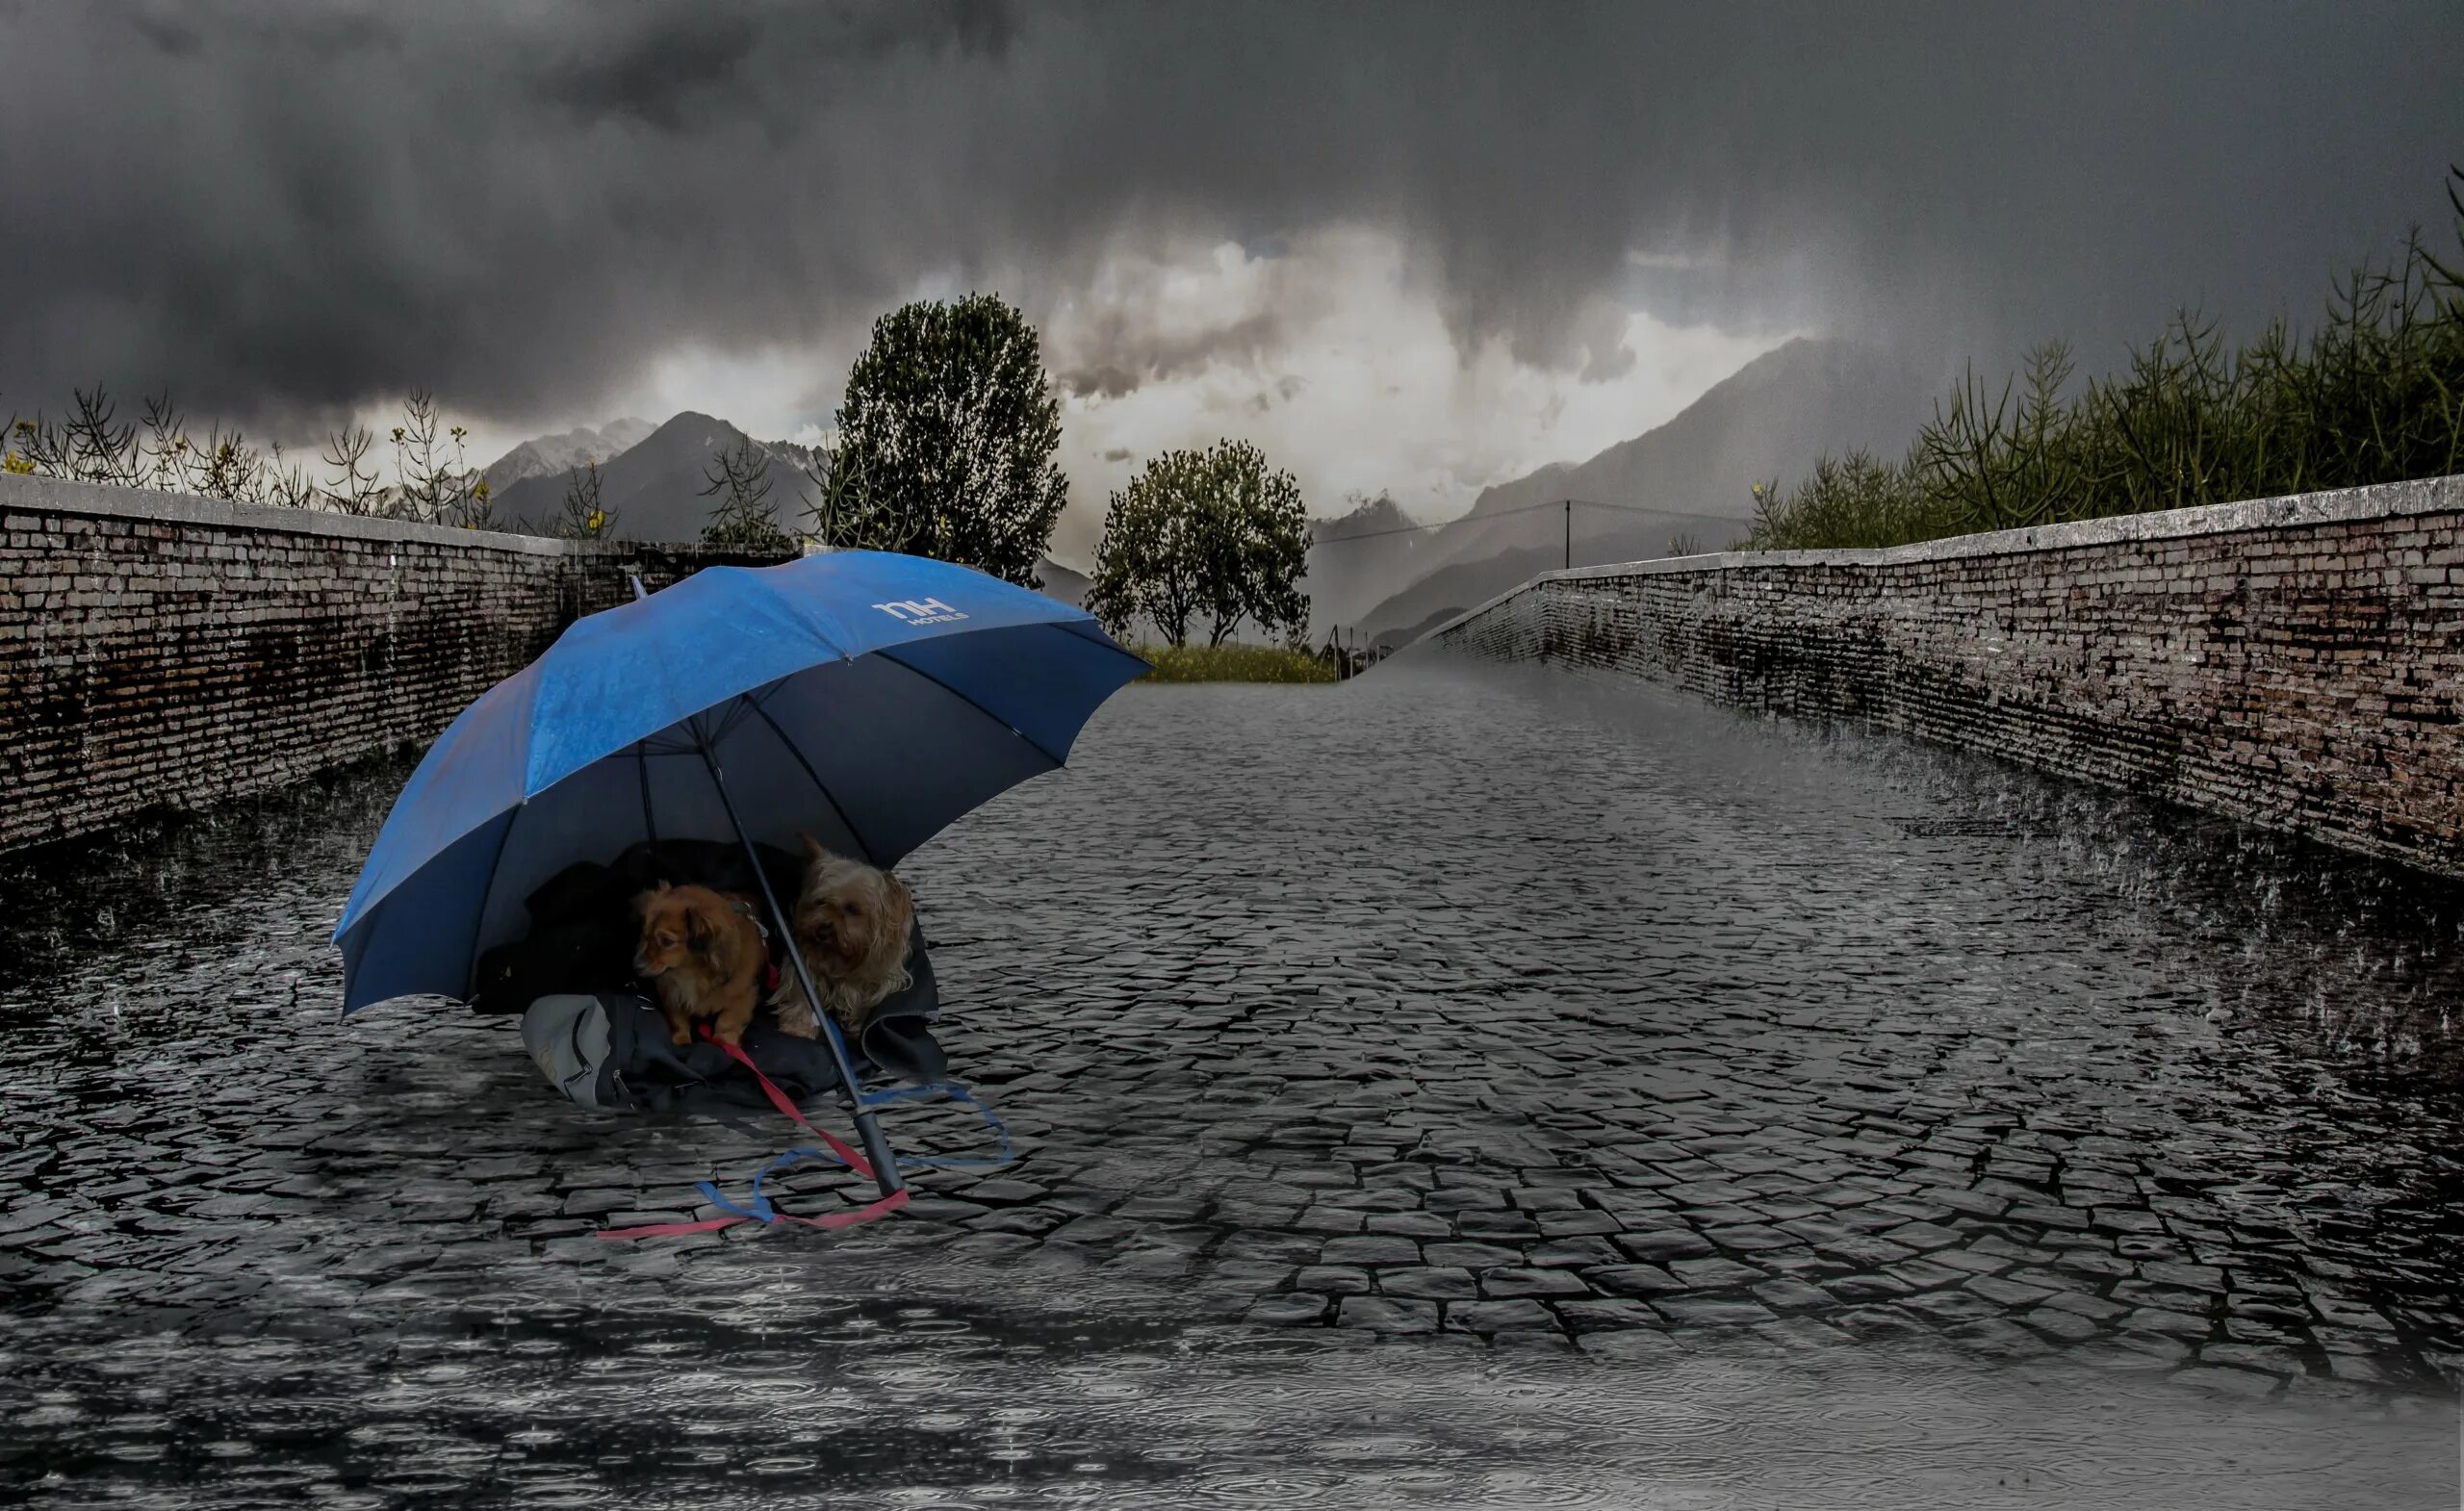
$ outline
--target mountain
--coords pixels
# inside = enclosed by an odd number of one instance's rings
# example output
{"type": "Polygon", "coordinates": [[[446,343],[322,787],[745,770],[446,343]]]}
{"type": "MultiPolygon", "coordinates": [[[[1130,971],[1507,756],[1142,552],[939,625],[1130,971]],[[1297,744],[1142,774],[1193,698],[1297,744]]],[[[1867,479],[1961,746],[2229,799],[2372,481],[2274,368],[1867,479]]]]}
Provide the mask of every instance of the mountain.
{"type": "MultiPolygon", "coordinates": [[[[600,462],[601,503],[614,515],[613,535],[629,540],[670,543],[698,541],[717,499],[704,494],[716,456],[750,438],[729,423],[688,410],[672,418],[632,446],[600,462]]],[[[569,477],[566,470],[521,478],[496,495],[500,515],[533,532],[545,532],[560,514],[569,477]]],[[[782,528],[794,529],[811,487],[797,470],[811,458],[806,448],[786,443],[755,443],[773,455],[770,500],[782,528]]]]}
{"type": "Polygon", "coordinates": [[[517,482],[545,475],[560,476],[592,459],[603,465],[654,433],[654,425],[636,419],[623,419],[597,429],[582,427],[559,434],[535,438],[517,446],[482,470],[493,493],[500,494],[517,482]]]}
{"type": "Polygon", "coordinates": [[[1752,517],[1751,485],[1777,478],[1785,486],[1801,480],[1820,456],[1862,446],[1894,457],[1932,411],[1936,377],[1886,348],[1838,341],[1797,339],[1762,355],[1712,388],[1668,423],[1577,464],[1555,464],[1483,491],[1468,514],[1437,530],[1420,551],[1418,579],[1360,614],[1359,622],[1372,636],[1384,638],[1429,622],[1440,610],[1469,608],[1571,558],[1578,565],[1723,550],[1745,534],[1752,517]]]}
{"type": "Polygon", "coordinates": [[[1408,516],[1383,492],[1337,519],[1310,521],[1307,570],[1299,585],[1311,600],[1312,642],[1322,640],[1334,626],[1355,624],[1363,611],[1408,584],[1422,574],[1433,531],[1408,516]]]}
{"type": "MultiPolygon", "coordinates": [[[[601,503],[614,514],[613,535],[626,540],[671,543],[698,541],[717,500],[703,494],[716,454],[748,440],[745,433],[724,421],[689,410],[676,416],[611,457],[600,457],[601,503]]],[[[510,527],[545,534],[561,513],[569,477],[566,469],[520,478],[495,494],[500,517],[516,523],[510,527]]],[[[812,485],[801,470],[814,460],[810,449],[791,443],[755,442],[772,456],[770,500],[780,526],[793,535],[799,531],[812,485]]],[[[1045,557],[1038,564],[1046,596],[1082,607],[1089,584],[1086,575],[1045,557]]],[[[571,437],[549,437],[518,448],[507,459],[534,446],[546,455],[552,443],[563,443],[571,437]]],[[[603,439],[637,422],[620,422],[596,433],[603,439]]]]}

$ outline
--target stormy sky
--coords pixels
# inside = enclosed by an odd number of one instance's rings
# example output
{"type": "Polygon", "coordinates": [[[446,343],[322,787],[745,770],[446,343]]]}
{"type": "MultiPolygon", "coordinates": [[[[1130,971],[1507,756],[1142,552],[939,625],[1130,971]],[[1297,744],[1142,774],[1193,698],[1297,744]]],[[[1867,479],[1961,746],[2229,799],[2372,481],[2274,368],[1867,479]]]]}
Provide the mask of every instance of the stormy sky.
{"type": "Polygon", "coordinates": [[[2423,222],[2450,237],[2443,175],[2464,147],[2464,5],[2421,3],[2031,5],[1118,4],[333,3],[0,0],[0,411],[58,407],[72,383],[173,389],[190,408],[295,442],[424,384],[491,448],[546,429],[698,407],[783,439],[820,433],[872,319],[903,299],[990,288],[1026,309],[1067,397],[1065,461],[1083,515],[1155,448],[1245,434],[1298,473],[1317,513],[1383,485],[1421,514],[1453,513],[1482,484],[1640,432],[1779,340],[1816,331],[1891,341],[1922,358],[2005,364],[2025,342],[2063,333],[2097,371],[2192,300],[2238,325],[2316,311],[2334,270],[2423,222]]]}

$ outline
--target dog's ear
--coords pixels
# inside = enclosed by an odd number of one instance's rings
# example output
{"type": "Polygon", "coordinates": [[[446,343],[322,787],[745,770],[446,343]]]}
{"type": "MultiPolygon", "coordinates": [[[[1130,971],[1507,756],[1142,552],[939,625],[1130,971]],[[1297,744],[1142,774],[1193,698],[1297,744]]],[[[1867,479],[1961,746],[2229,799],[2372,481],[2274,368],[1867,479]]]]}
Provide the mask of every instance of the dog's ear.
{"type": "Polygon", "coordinates": [[[808,860],[817,861],[827,858],[830,854],[827,848],[808,832],[800,832],[798,835],[808,860]]]}
{"type": "Polygon", "coordinates": [[[687,945],[695,951],[705,950],[712,940],[715,932],[702,909],[687,909],[685,914],[685,933],[687,945]]]}

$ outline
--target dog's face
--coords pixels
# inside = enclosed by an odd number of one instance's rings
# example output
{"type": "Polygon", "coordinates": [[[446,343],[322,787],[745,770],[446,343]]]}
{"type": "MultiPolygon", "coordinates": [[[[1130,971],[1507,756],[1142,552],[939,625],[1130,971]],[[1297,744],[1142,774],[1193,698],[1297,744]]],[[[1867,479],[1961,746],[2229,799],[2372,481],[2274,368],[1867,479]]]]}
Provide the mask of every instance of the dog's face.
{"type": "Polygon", "coordinates": [[[836,855],[808,836],[804,838],[808,866],[797,911],[797,936],[808,954],[839,977],[886,975],[903,961],[913,917],[913,900],[906,884],[894,876],[851,858],[836,855]]]}
{"type": "Polygon", "coordinates": [[[696,895],[698,888],[677,888],[663,882],[654,890],[641,895],[637,903],[642,921],[633,964],[636,974],[652,980],[700,958],[706,959],[719,930],[717,921],[710,916],[709,903],[696,895]]]}

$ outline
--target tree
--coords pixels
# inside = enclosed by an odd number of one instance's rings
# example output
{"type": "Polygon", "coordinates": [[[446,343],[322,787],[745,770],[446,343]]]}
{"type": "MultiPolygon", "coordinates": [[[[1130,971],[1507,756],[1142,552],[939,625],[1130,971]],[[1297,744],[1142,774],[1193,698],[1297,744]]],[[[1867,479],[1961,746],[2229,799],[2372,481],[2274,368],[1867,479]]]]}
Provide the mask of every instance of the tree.
{"type": "Polygon", "coordinates": [[[497,528],[491,486],[480,472],[468,466],[465,450],[468,429],[455,423],[440,433],[441,420],[431,393],[414,389],[405,402],[405,423],[392,428],[400,490],[395,513],[415,521],[479,529],[497,528]]]}
{"type": "Polygon", "coordinates": [[[462,527],[476,530],[494,530],[500,527],[494,507],[492,486],[481,472],[468,465],[465,445],[469,433],[466,427],[456,424],[449,430],[454,452],[454,460],[446,505],[450,522],[462,527]]]}
{"type": "Polygon", "coordinates": [[[337,474],[322,495],[333,509],[351,516],[366,516],[383,513],[385,499],[373,465],[364,465],[373,440],[372,433],[363,426],[353,425],[330,433],[322,456],[327,465],[337,470],[337,474]]]}
{"type": "Polygon", "coordinates": [[[192,473],[198,456],[185,434],[183,423],[167,390],[145,401],[145,423],[152,442],[152,464],[148,476],[158,490],[174,493],[193,491],[192,473]]]}
{"type": "Polygon", "coordinates": [[[1251,443],[1226,440],[1205,453],[1209,490],[1197,510],[1203,603],[1212,620],[1210,645],[1219,645],[1249,619],[1269,632],[1279,628],[1306,630],[1308,601],[1296,586],[1307,566],[1307,518],[1296,480],[1287,473],[1270,471],[1261,450],[1251,443]]]}
{"type": "Polygon", "coordinates": [[[1116,633],[1143,614],[1175,648],[1186,643],[1190,619],[1203,615],[1209,622],[1209,644],[1219,645],[1249,620],[1268,631],[1306,632],[1308,599],[1297,589],[1307,551],[1305,508],[1291,474],[1270,471],[1258,447],[1226,439],[1204,451],[1175,450],[1154,457],[1129,486],[1112,497],[1090,596],[1090,610],[1116,633]]]}
{"type": "Polygon", "coordinates": [[[207,497],[236,501],[256,499],[263,488],[264,462],[255,450],[245,444],[244,435],[237,428],[225,433],[218,423],[209,432],[197,482],[198,491],[207,497]]]}
{"type": "Polygon", "coordinates": [[[594,459],[586,459],[584,468],[571,469],[559,519],[555,522],[554,534],[566,539],[595,539],[604,537],[612,528],[615,515],[602,502],[602,481],[594,459]]]}
{"type": "Polygon", "coordinates": [[[911,551],[973,567],[1032,588],[1041,586],[1035,571],[1065,502],[1065,481],[1052,459],[1059,442],[1059,401],[1051,395],[1036,333],[1015,310],[993,295],[974,295],[954,302],[917,301],[883,317],[851,371],[816,509],[817,531],[826,545],[911,551]]]}
{"type": "Polygon", "coordinates": [[[425,524],[439,521],[450,490],[450,469],[439,455],[438,417],[429,392],[414,389],[406,401],[405,424],[394,426],[390,434],[396,451],[397,473],[400,487],[396,513],[425,524]]]}
{"type": "Polygon", "coordinates": [[[708,485],[700,492],[705,497],[725,493],[703,531],[704,543],[752,551],[789,551],[794,544],[777,525],[774,506],[767,501],[771,488],[769,453],[743,438],[732,447],[718,453],[705,473],[708,485]]]}
{"type": "Polygon", "coordinates": [[[133,486],[141,479],[141,463],[133,423],[116,423],[116,405],[99,385],[90,392],[72,390],[75,411],[66,423],[65,430],[72,475],[87,481],[133,486]]]}
{"type": "Polygon", "coordinates": [[[1180,449],[1153,458],[1127,487],[1111,495],[1086,606],[1110,632],[1125,637],[1137,617],[1146,617],[1169,646],[1186,644],[1189,620],[1199,607],[1198,553],[1187,540],[1194,516],[1186,501],[1198,493],[1199,453],[1180,449]]]}

